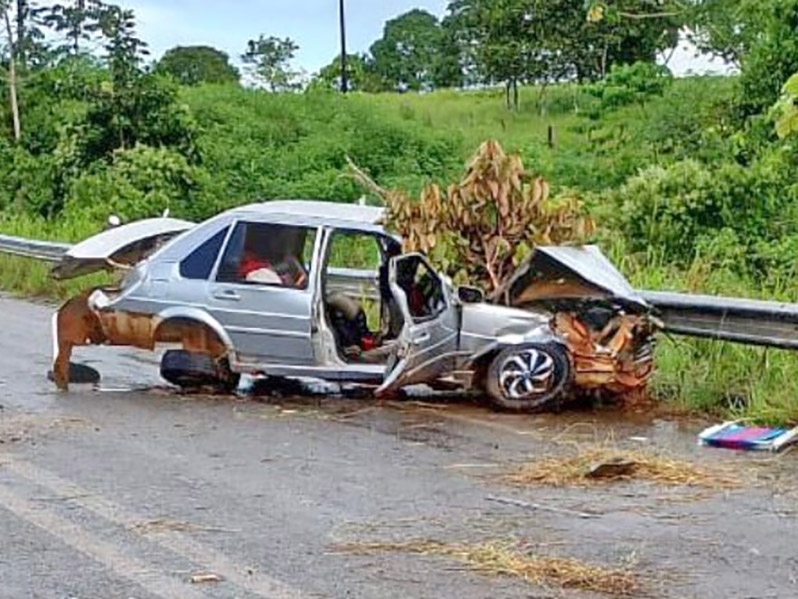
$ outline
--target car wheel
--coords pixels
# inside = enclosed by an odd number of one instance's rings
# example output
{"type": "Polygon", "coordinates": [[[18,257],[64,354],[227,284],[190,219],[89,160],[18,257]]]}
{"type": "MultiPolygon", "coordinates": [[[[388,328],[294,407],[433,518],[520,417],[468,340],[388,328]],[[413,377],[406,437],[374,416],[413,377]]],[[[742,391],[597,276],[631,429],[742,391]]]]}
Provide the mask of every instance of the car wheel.
{"type": "Polygon", "coordinates": [[[570,362],[564,349],[554,344],[528,344],[503,350],[493,360],[488,369],[485,387],[492,404],[500,409],[512,411],[530,411],[543,409],[550,406],[559,399],[566,384],[570,377],[570,362]]]}
{"type": "Polygon", "coordinates": [[[231,371],[226,359],[220,362],[205,354],[189,352],[184,350],[169,350],[164,355],[161,361],[160,372],[162,377],[169,382],[184,389],[188,389],[212,386],[227,392],[232,392],[237,388],[240,378],[238,374],[231,371]]]}

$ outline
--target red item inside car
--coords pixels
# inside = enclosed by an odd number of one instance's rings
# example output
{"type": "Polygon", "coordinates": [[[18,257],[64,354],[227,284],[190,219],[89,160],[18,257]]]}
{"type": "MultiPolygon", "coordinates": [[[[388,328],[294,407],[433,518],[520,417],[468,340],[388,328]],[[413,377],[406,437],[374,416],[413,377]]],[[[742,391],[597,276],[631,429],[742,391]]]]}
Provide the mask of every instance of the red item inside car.
{"type": "Polygon", "coordinates": [[[362,351],[367,351],[371,350],[375,348],[375,338],[371,335],[366,335],[361,338],[360,346],[362,351]]]}

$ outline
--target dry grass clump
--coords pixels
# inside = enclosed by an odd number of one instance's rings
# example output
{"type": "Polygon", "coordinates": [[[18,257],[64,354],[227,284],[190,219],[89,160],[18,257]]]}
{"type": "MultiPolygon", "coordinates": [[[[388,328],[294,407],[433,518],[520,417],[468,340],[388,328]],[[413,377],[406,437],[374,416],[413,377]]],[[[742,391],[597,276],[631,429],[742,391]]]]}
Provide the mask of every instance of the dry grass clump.
{"type": "Polygon", "coordinates": [[[392,552],[439,556],[454,558],[466,564],[473,570],[484,574],[512,576],[538,586],[555,586],[615,595],[630,595],[639,590],[640,586],[634,573],[625,568],[609,569],[597,566],[586,565],[573,558],[549,557],[523,554],[514,549],[510,543],[494,542],[475,544],[446,543],[435,541],[410,541],[389,543],[352,543],[338,546],[336,551],[363,555],[392,552]]]}
{"type": "Polygon", "coordinates": [[[515,471],[502,477],[504,481],[518,486],[541,485],[558,487],[599,485],[621,480],[641,480],[668,486],[691,486],[717,489],[738,487],[741,483],[726,470],[719,468],[712,470],[688,461],[652,451],[628,450],[599,446],[579,447],[575,455],[551,456],[522,466],[515,471]],[[627,468],[618,470],[618,475],[592,476],[591,470],[601,464],[627,464],[627,468]]]}

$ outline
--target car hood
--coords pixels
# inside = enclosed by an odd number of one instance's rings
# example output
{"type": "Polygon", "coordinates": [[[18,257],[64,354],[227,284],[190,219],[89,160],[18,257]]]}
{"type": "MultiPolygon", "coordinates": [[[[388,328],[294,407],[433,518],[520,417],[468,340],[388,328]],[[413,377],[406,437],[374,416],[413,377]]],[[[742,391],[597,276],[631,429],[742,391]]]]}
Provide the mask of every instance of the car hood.
{"type": "Polygon", "coordinates": [[[648,309],[648,304],[604,255],[597,246],[540,246],[522,263],[508,282],[496,295],[501,304],[519,307],[550,300],[612,298],[642,309],[648,309]]]}
{"type": "Polygon", "coordinates": [[[89,238],[71,247],[57,264],[52,269],[51,274],[55,279],[62,280],[78,277],[102,270],[110,270],[120,265],[129,266],[135,265],[159,248],[164,242],[194,227],[194,223],[184,220],[169,218],[153,218],[138,221],[110,229],[89,238]]]}

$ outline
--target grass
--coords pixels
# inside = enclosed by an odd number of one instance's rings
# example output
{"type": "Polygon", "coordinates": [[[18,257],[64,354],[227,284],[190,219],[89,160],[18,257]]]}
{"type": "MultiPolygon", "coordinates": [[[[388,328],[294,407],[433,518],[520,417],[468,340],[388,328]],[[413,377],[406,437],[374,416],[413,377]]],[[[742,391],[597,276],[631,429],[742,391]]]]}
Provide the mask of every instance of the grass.
{"type": "Polygon", "coordinates": [[[585,564],[573,558],[554,557],[523,553],[519,551],[509,542],[496,541],[473,544],[447,543],[435,541],[410,541],[406,542],[366,543],[350,543],[335,547],[338,552],[365,555],[384,553],[404,553],[428,556],[440,556],[454,559],[463,563],[476,572],[487,575],[511,576],[536,586],[551,586],[606,594],[627,596],[637,594],[641,588],[638,577],[627,567],[609,569],[601,566],[585,564]]]}
{"type": "MultiPolygon", "coordinates": [[[[650,388],[655,399],[668,402],[681,410],[712,415],[719,418],[731,418],[767,424],[798,424],[798,352],[758,347],[719,341],[660,335],[656,355],[657,370],[650,388]]],[[[798,282],[784,281],[766,285],[746,279],[698,256],[688,269],[681,270],[664,263],[656,256],[633,256],[626,251],[623,243],[616,240],[604,246],[611,261],[619,267],[635,288],[667,290],[798,303],[798,282]]]]}
{"type": "Polygon", "coordinates": [[[538,485],[558,487],[573,486],[596,486],[624,480],[645,481],[667,486],[685,486],[721,489],[738,487],[740,482],[723,469],[709,469],[691,462],[659,452],[636,450],[625,450],[604,446],[585,446],[567,455],[546,457],[524,465],[503,477],[504,482],[519,486],[533,486],[538,485]],[[632,466],[620,476],[593,477],[588,475],[591,469],[598,464],[624,463],[632,466]]]}
{"type": "Polygon", "coordinates": [[[103,273],[65,282],[56,282],[50,276],[50,265],[42,261],[0,254],[0,291],[13,295],[21,297],[55,300],[63,300],[91,287],[104,285],[111,281],[109,275],[103,273]]]}

